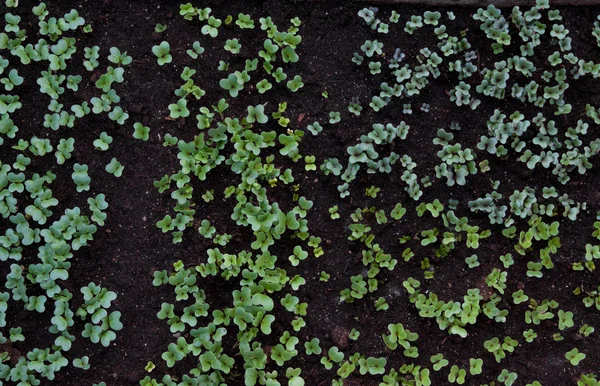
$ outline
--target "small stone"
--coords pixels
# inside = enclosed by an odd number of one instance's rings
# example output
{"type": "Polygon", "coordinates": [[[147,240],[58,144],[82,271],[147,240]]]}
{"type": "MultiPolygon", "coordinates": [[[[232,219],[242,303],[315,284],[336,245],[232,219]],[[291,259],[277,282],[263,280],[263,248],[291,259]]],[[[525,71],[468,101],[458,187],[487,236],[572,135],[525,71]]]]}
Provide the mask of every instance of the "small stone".
{"type": "Polygon", "coordinates": [[[331,335],[331,339],[334,344],[339,348],[341,349],[345,349],[348,347],[349,335],[349,330],[346,329],[340,326],[337,326],[332,330],[331,335]]]}

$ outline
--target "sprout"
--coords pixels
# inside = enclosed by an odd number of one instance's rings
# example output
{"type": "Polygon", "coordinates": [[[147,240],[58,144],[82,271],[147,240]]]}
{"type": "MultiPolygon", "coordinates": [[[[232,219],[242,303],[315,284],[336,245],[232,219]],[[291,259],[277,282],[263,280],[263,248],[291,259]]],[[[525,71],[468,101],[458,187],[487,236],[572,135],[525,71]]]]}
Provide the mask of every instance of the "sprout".
{"type": "Polygon", "coordinates": [[[255,25],[254,26],[254,21],[252,20],[250,15],[241,13],[239,13],[237,19],[235,23],[237,25],[242,29],[253,29],[255,25]]]}
{"type": "Polygon", "coordinates": [[[323,129],[319,122],[316,121],[311,124],[308,125],[307,128],[312,135],[318,135],[322,130],[323,129]]]}
{"type": "MultiPolygon", "coordinates": [[[[380,297],[376,300],[375,305],[376,312],[377,311],[385,311],[389,309],[389,304],[387,303],[385,298],[381,297],[380,297]]],[[[385,358],[381,358],[384,360],[385,362],[385,358]]]]}
{"type": "Polygon", "coordinates": [[[440,353],[430,357],[430,360],[433,365],[434,372],[435,371],[439,371],[443,368],[447,366],[450,362],[446,359],[445,359],[442,353],[440,353]]]}
{"type": "Polygon", "coordinates": [[[83,63],[85,67],[88,71],[93,71],[99,64],[98,60],[99,56],[99,48],[98,46],[95,46],[91,47],[85,47],[84,50],[84,56],[86,60],[83,63]]]}
{"type": "Polygon", "coordinates": [[[225,50],[230,52],[233,54],[239,54],[241,47],[241,45],[236,37],[235,39],[228,39],[224,47],[225,50]]]}
{"type": "Polygon", "coordinates": [[[507,369],[503,369],[501,373],[498,375],[497,379],[499,382],[503,382],[505,386],[512,386],[518,377],[517,373],[513,372],[509,372],[507,369]]]}
{"type": "Polygon", "coordinates": [[[280,67],[279,66],[273,74],[273,78],[274,77],[277,83],[279,83],[284,80],[287,79],[287,74],[282,70],[284,69],[280,67]]]}
{"type": "Polygon", "coordinates": [[[139,140],[146,141],[149,139],[149,131],[150,131],[149,127],[145,126],[141,123],[137,122],[133,124],[134,130],[133,136],[134,138],[139,140]]]}
{"type": "Polygon", "coordinates": [[[368,105],[376,112],[377,112],[387,105],[388,101],[387,101],[383,99],[378,96],[373,96],[371,101],[368,105]]]}
{"type": "Polygon", "coordinates": [[[385,34],[389,33],[389,25],[385,23],[379,23],[378,25],[377,32],[381,33],[385,33],[385,34]]]}
{"type": "Polygon", "coordinates": [[[480,358],[470,358],[469,362],[470,366],[469,367],[469,371],[471,375],[477,375],[482,373],[483,360],[480,358]]]}
{"type": "Polygon", "coordinates": [[[105,132],[101,132],[99,139],[94,140],[93,144],[96,149],[101,151],[105,151],[108,150],[109,146],[112,142],[113,138],[105,132]]]}
{"type": "Polygon", "coordinates": [[[110,55],[108,56],[108,60],[113,63],[120,65],[129,65],[132,61],[132,57],[127,55],[127,53],[125,50],[122,54],[119,49],[115,47],[111,47],[110,50],[110,55]]]}
{"type": "Polygon", "coordinates": [[[426,24],[435,26],[438,25],[438,22],[441,16],[441,13],[436,11],[437,12],[433,12],[427,11],[424,14],[424,23],[426,24]]]}
{"type": "Polygon", "coordinates": [[[531,76],[532,74],[532,70],[535,71],[534,64],[524,57],[518,58],[519,57],[515,57],[511,59],[513,64],[514,62],[514,66],[516,70],[522,73],[527,76],[531,76]]]}
{"type": "Polygon", "coordinates": [[[191,67],[186,66],[182,72],[180,76],[183,80],[187,82],[189,80],[196,74],[196,70],[189,68],[191,67]]]}
{"type": "Polygon", "coordinates": [[[588,337],[590,335],[595,331],[594,327],[591,326],[587,324],[583,324],[585,325],[582,325],[578,332],[579,335],[584,337],[588,337]]]}
{"type": "Polygon", "coordinates": [[[297,54],[295,50],[292,46],[286,46],[286,47],[282,49],[281,54],[282,60],[286,63],[290,63],[288,62],[294,63],[298,61],[299,60],[299,56],[297,54]]]}
{"type": "Polygon", "coordinates": [[[319,355],[323,352],[319,344],[320,340],[318,338],[314,338],[304,343],[305,348],[307,356],[308,355],[319,355]]]}
{"type": "MultiPolygon", "coordinates": [[[[79,84],[82,80],[82,76],[78,75],[74,76],[75,75],[68,75],[67,80],[67,88],[73,91],[78,91],[78,86],[79,84]]],[[[84,102],[85,105],[87,105],[87,102],[84,102]]]]}
{"type": "Polygon", "coordinates": [[[121,67],[115,68],[109,66],[106,73],[100,76],[100,78],[96,81],[95,86],[100,89],[106,93],[110,92],[113,82],[120,83],[124,81],[123,75],[125,70],[121,67]]]}
{"type": "Polygon", "coordinates": [[[243,84],[238,81],[238,77],[234,74],[230,74],[227,78],[223,79],[220,80],[219,85],[224,89],[229,91],[230,96],[235,97],[237,97],[239,91],[243,89],[243,84]]]}
{"type": "Polygon", "coordinates": [[[278,45],[273,43],[274,42],[270,39],[266,39],[263,43],[264,50],[259,51],[259,56],[266,60],[267,61],[271,61],[275,59],[275,55],[274,54],[279,50],[279,46],[278,45]]]}
{"type": "Polygon", "coordinates": [[[357,116],[360,116],[362,109],[363,109],[359,102],[354,102],[349,104],[348,109],[350,112],[357,116]]]}
{"type": "Polygon", "coordinates": [[[170,104],[168,107],[170,111],[170,118],[175,119],[189,117],[190,113],[187,107],[187,100],[183,98],[181,98],[175,103],[177,104],[170,104]]]}
{"type": "Polygon", "coordinates": [[[25,171],[27,166],[31,163],[31,158],[27,157],[26,156],[22,154],[18,154],[18,155],[14,164],[13,162],[13,168],[14,168],[21,171],[25,171]]]}
{"type": "Polygon", "coordinates": [[[164,139],[163,146],[167,147],[176,145],[178,142],[178,138],[168,133],[166,135],[165,133],[164,139]]]}
{"type": "Polygon", "coordinates": [[[264,124],[268,122],[268,117],[264,112],[264,105],[260,105],[254,106],[248,106],[247,108],[248,114],[245,120],[249,123],[254,123],[256,122],[260,124],[264,124]]]}
{"type": "Polygon", "coordinates": [[[256,70],[258,66],[258,59],[254,58],[256,59],[250,60],[251,59],[246,59],[245,64],[245,69],[247,72],[251,72],[256,70]]]}
{"type": "Polygon", "coordinates": [[[373,76],[374,75],[381,73],[381,62],[369,62],[369,66],[370,72],[373,76]]]}
{"type": "Polygon", "coordinates": [[[356,52],[355,51],[353,55],[352,62],[353,62],[358,65],[362,64],[363,60],[364,62],[364,57],[360,55],[356,52]]]}
{"type": "Polygon", "coordinates": [[[196,41],[192,44],[192,49],[189,49],[185,52],[193,59],[197,59],[205,50],[200,44],[200,42],[196,41]]]}
{"type": "Polygon", "coordinates": [[[77,11],[73,9],[70,12],[64,15],[64,19],[68,24],[68,28],[72,30],[76,30],[79,27],[84,25],[85,24],[85,20],[81,17],[79,15],[77,11]]]}
{"type": "Polygon", "coordinates": [[[470,94],[469,89],[470,91],[471,86],[462,81],[451,91],[450,96],[451,94],[450,100],[455,102],[457,106],[465,105],[470,103],[470,94]]]}
{"type": "Polygon", "coordinates": [[[219,62],[219,66],[216,68],[220,71],[228,71],[229,69],[229,63],[225,61],[220,60],[219,62]]]}
{"type": "Polygon", "coordinates": [[[74,138],[69,138],[67,139],[61,138],[57,147],[55,154],[56,159],[58,164],[60,165],[64,164],[67,160],[71,158],[71,154],[74,150],[74,142],[75,142],[74,138]]]}
{"type": "Polygon", "coordinates": [[[412,35],[415,30],[423,26],[422,17],[417,15],[413,15],[412,17],[411,15],[411,20],[407,22],[405,26],[404,31],[412,35]]]}
{"type": "Polygon", "coordinates": [[[405,54],[402,52],[400,48],[396,48],[396,49],[393,55],[393,59],[399,62],[400,62],[405,58],[405,54]]]}
{"type": "Polygon", "coordinates": [[[7,78],[4,78],[0,79],[0,82],[3,84],[6,91],[12,91],[15,86],[19,86],[23,84],[24,78],[18,75],[18,71],[15,69],[11,69],[9,73],[7,78]]]}
{"type": "Polygon", "coordinates": [[[475,254],[472,255],[472,256],[465,258],[465,262],[470,269],[480,266],[480,264],[478,260],[478,256],[475,254]]]}
{"type": "Polygon", "coordinates": [[[110,163],[106,165],[105,170],[116,177],[121,177],[124,169],[124,167],[116,158],[112,158],[111,162],[110,163]]]}
{"type": "Polygon", "coordinates": [[[79,192],[85,191],[89,191],[90,187],[89,183],[91,182],[91,178],[87,175],[88,166],[84,164],[83,165],[75,163],[73,167],[74,172],[73,172],[71,177],[76,185],[76,190],[79,192]]]}
{"type": "Polygon", "coordinates": [[[332,111],[329,114],[329,123],[332,124],[338,123],[341,119],[340,114],[341,113],[332,111]]]}
{"type": "Polygon", "coordinates": [[[172,57],[169,52],[170,52],[170,46],[168,42],[164,41],[159,44],[160,45],[153,46],[152,50],[153,54],[157,57],[157,61],[160,66],[167,64],[172,62],[172,57]]]}
{"type": "Polygon", "coordinates": [[[287,86],[292,92],[296,92],[301,88],[305,85],[304,84],[300,75],[297,75],[293,78],[294,79],[287,82],[287,86]]]}
{"type": "Polygon", "coordinates": [[[72,361],[74,367],[79,368],[84,370],[88,370],[90,367],[89,361],[89,357],[88,356],[84,356],[82,357],[73,359],[73,363],[72,361]]]}
{"type": "Polygon", "coordinates": [[[283,155],[287,155],[293,157],[293,155],[297,153],[298,143],[295,136],[292,135],[280,134],[278,138],[280,143],[285,146],[284,147],[280,149],[280,154],[283,155]]]}
{"type": "Polygon", "coordinates": [[[34,15],[37,16],[40,21],[44,20],[49,13],[44,2],[42,2],[36,6],[34,6],[32,10],[34,15]]]}
{"type": "Polygon", "coordinates": [[[154,29],[156,33],[160,33],[164,32],[167,28],[167,26],[166,24],[162,24],[158,23],[155,25],[155,29],[154,29]]]}
{"type": "Polygon", "coordinates": [[[548,57],[548,60],[552,66],[556,66],[562,63],[562,60],[558,51],[556,51],[548,57]]]}
{"type": "Polygon", "coordinates": [[[570,365],[576,366],[584,359],[586,358],[586,354],[582,353],[581,354],[577,348],[573,348],[573,349],[569,351],[565,354],[565,358],[572,364],[570,365]]]}
{"type": "Polygon", "coordinates": [[[383,47],[383,43],[381,43],[376,40],[370,41],[372,40],[366,40],[362,46],[361,45],[361,50],[365,53],[367,57],[371,57],[375,54],[381,55],[383,53],[382,49],[383,47]]]}
{"type": "Polygon", "coordinates": [[[208,19],[207,24],[202,27],[201,32],[201,33],[205,35],[209,35],[213,38],[215,38],[218,34],[218,28],[221,26],[222,22],[221,20],[216,18],[212,16],[209,16],[208,19]]]}
{"type": "Polygon", "coordinates": [[[282,102],[284,103],[279,103],[278,110],[272,113],[273,118],[278,120],[278,124],[283,127],[287,127],[290,121],[291,120],[283,115],[283,114],[287,108],[287,102],[282,102]]]}
{"type": "Polygon", "coordinates": [[[116,121],[119,125],[123,125],[128,118],[130,116],[125,112],[124,112],[120,106],[116,106],[108,115],[111,120],[116,121]]]}
{"type": "MultiPolygon", "coordinates": [[[[191,3],[188,3],[184,4],[180,4],[180,10],[179,14],[184,17],[185,20],[191,20],[195,17],[198,16],[198,9],[194,7],[191,3]]],[[[208,13],[210,13],[210,8],[208,8],[208,13]]]]}
{"type": "Polygon", "coordinates": [[[541,10],[548,9],[549,7],[549,0],[536,0],[536,8],[541,10]]]}
{"type": "Polygon", "coordinates": [[[371,9],[367,8],[363,8],[358,12],[358,16],[362,18],[367,24],[368,25],[370,25],[374,22],[375,18],[375,12],[371,9]]]}
{"type": "Polygon", "coordinates": [[[263,79],[256,84],[256,87],[260,94],[264,94],[267,91],[271,89],[272,89],[272,85],[267,79],[263,79]]]}
{"type": "Polygon", "coordinates": [[[564,27],[566,26],[562,25],[554,24],[551,31],[550,32],[550,36],[557,38],[557,39],[562,40],[566,38],[566,36],[569,32],[570,31],[564,27]]]}

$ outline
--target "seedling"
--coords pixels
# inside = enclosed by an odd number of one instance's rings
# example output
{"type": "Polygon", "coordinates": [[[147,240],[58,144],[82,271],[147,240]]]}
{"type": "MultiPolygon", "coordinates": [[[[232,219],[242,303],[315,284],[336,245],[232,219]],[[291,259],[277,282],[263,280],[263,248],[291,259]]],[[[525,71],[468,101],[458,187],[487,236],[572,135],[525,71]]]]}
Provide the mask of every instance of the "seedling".
{"type": "Polygon", "coordinates": [[[118,162],[116,158],[112,158],[111,162],[110,163],[106,165],[105,170],[116,177],[121,177],[124,170],[124,166],[119,162],[118,162]]]}
{"type": "Polygon", "coordinates": [[[287,86],[292,92],[296,92],[301,88],[304,86],[301,76],[297,75],[293,78],[294,79],[287,82],[287,86]]]}
{"type": "Polygon", "coordinates": [[[170,118],[175,119],[184,118],[189,117],[190,113],[187,107],[187,100],[182,98],[178,100],[175,104],[170,104],[168,107],[170,111],[170,118]]]}
{"type": "Polygon", "coordinates": [[[159,44],[160,45],[153,46],[152,50],[153,54],[157,57],[157,61],[160,66],[167,64],[172,62],[172,57],[169,52],[170,52],[170,45],[168,42],[164,41],[159,44]]]}
{"type": "Polygon", "coordinates": [[[246,117],[246,121],[249,123],[255,123],[264,124],[268,122],[268,117],[264,112],[264,105],[259,105],[255,106],[248,106],[247,111],[248,111],[248,115],[246,117]]]}
{"type": "Polygon", "coordinates": [[[233,54],[239,54],[241,49],[241,45],[238,40],[239,39],[228,39],[225,44],[224,49],[227,51],[233,54]]]}
{"type": "Polygon", "coordinates": [[[145,126],[141,123],[140,122],[136,122],[135,124],[134,122],[134,131],[133,136],[134,138],[139,140],[146,141],[149,139],[149,131],[150,131],[149,127],[145,126]]]}
{"type": "Polygon", "coordinates": [[[565,354],[565,358],[571,363],[571,365],[575,366],[579,365],[580,362],[586,358],[586,354],[582,353],[581,354],[577,348],[573,348],[573,349],[569,351],[565,354]]]}
{"type": "Polygon", "coordinates": [[[94,147],[98,150],[102,151],[106,151],[109,147],[113,140],[114,139],[105,132],[100,133],[100,137],[93,142],[94,147]]]}

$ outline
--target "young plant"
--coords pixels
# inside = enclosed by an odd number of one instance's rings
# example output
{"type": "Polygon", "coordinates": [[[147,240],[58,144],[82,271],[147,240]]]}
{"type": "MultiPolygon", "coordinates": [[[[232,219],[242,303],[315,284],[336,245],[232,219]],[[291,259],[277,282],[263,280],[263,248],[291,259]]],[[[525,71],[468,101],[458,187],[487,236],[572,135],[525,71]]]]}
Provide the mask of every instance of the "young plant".
{"type": "Polygon", "coordinates": [[[153,46],[152,50],[153,54],[157,57],[157,61],[160,66],[167,64],[172,62],[172,57],[170,54],[170,45],[167,41],[163,41],[158,45],[153,46]]]}

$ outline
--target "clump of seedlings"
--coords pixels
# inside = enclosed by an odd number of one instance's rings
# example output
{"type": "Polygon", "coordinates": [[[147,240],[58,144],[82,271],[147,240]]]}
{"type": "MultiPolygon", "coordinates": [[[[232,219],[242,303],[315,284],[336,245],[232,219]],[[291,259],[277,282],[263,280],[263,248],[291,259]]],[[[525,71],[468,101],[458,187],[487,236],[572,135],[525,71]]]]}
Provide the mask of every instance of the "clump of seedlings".
{"type": "MultiPolygon", "coordinates": [[[[80,251],[88,246],[107,219],[108,204],[105,194],[97,192],[87,164],[77,162],[76,140],[65,132],[81,126],[78,121],[87,115],[105,113],[120,125],[127,119],[127,113],[118,105],[120,98],[114,87],[124,81],[124,67],[132,63],[132,57],[112,46],[107,60],[115,65],[100,69],[100,47],[80,47],[78,30],[87,31],[83,17],[74,9],[61,16],[53,16],[44,2],[29,10],[37,20],[37,29],[31,29],[16,15],[8,11],[4,15],[6,24],[0,36],[0,72],[3,76],[0,81],[6,93],[0,96],[0,147],[0,216],[5,226],[0,237],[0,258],[5,268],[4,292],[0,292],[0,343],[3,347],[0,362],[0,382],[33,385],[49,382],[68,366],[86,370],[91,366],[88,356],[76,358],[70,349],[80,346],[81,337],[108,347],[117,337],[117,332],[123,328],[120,312],[115,310],[116,293],[92,282],[81,288],[74,287],[70,269],[73,259],[85,259],[80,251]],[[43,118],[43,131],[29,138],[20,132],[18,125],[26,124],[17,112],[28,102],[18,95],[24,86],[39,90],[40,95],[50,100],[43,118]],[[20,307],[32,319],[47,320],[46,328],[35,333],[51,336],[47,347],[32,347],[30,334],[19,325],[23,317],[14,318],[13,313],[21,314],[20,307]],[[70,188],[87,198],[82,200],[83,206],[67,207],[61,195],[55,196],[52,190],[60,173],[73,181],[70,188]],[[95,88],[91,98],[69,106],[64,106],[64,94],[75,93],[88,84],[95,88]],[[99,71],[95,81],[73,73],[73,58],[78,49],[84,52],[83,68],[89,71],[99,71]],[[40,69],[37,79],[23,76],[25,65],[40,69]],[[50,164],[55,161],[60,166],[54,169],[50,164]],[[48,136],[46,132],[55,132],[59,135],[48,136]]],[[[103,131],[93,145],[104,152],[114,139],[103,131]]],[[[6,1],[8,7],[18,7],[18,1],[6,1]]]]}
{"type": "MultiPolygon", "coordinates": [[[[121,181],[136,172],[135,166],[110,154],[124,136],[139,146],[156,138],[177,158],[174,168],[153,183],[173,204],[152,222],[169,243],[202,242],[206,255],[178,260],[153,272],[152,285],[174,291],[152,309],[172,338],[147,364],[141,386],[227,385],[301,386],[326,376],[333,386],[358,383],[384,386],[450,384],[542,385],[534,376],[521,370],[519,357],[540,345],[562,363],[576,385],[597,385],[600,375],[593,367],[594,312],[600,311],[600,282],[594,277],[600,254],[600,214],[581,240],[567,240],[572,225],[589,220],[593,203],[578,190],[592,174],[600,143],[595,130],[600,123],[598,103],[576,103],[569,80],[588,81],[600,77],[600,63],[577,55],[564,16],[543,0],[530,7],[499,9],[492,4],[471,14],[477,28],[457,28],[454,13],[428,10],[411,15],[369,7],[357,11],[364,39],[350,59],[359,73],[377,81],[372,95],[337,100],[338,91],[320,84],[315,98],[329,106],[308,120],[296,101],[315,91],[314,79],[301,72],[301,37],[302,21],[296,16],[283,25],[277,18],[240,13],[228,15],[189,3],[179,5],[178,14],[199,32],[197,39],[177,48],[166,40],[173,26],[152,22],[156,42],[146,49],[160,76],[177,69],[173,98],[160,110],[169,134],[147,126],[147,121],[128,112],[117,91],[135,60],[119,47],[80,47],[78,34],[93,31],[76,9],[55,18],[44,2],[31,8],[35,23],[24,23],[18,0],[6,0],[5,24],[0,36],[0,214],[5,229],[0,233],[0,257],[6,277],[0,296],[0,382],[32,386],[52,381],[68,366],[82,372],[94,365],[94,355],[71,354],[83,338],[108,349],[128,322],[122,320],[116,293],[97,281],[74,286],[70,266],[109,220],[109,192],[98,192],[98,172],[121,181]],[[24,136],[20,90],[31,86],[49,101],[41,117],[41,133],[24,136]],[[312,336],[307,326],[320,320],[308,302],[314,290],[339,318],[343,337],[312,336]],[[103,161],[84,164],[75,132],[83,118],[106,114],[108,124],[89,141],[103,161]],[[12,311],[48,319],[49,346],[28,347],[30,337],[12,311]],[[446,107],[429,96],[441,78],[445,79],[444,104],[475,120],[445,122],[446,107]],[[69,209],[54,191],[60,172],[84,203],[69,209]],[[355,130],[340,152],[318,153],[319,141],[328,144],[347,129],[355,130]],[[335,245],[318,231],[329,228],[348,239],[348,245],[335,245]],[[387,322],[374,328],[358,309],[372,311],[387,322]],[[232,290],[216,302],[209,291],[225,282],[232,290]],[[556,275],[574,275],[560,290],[550,285],[556,275]],[[211,66],[203,45],[221,50],[211,66]],[[398,36],[428,43],[410,50],[398,36]],[[90,96],[65,107],[68,93],[90,96]],[[459,355],[451,348],[464,343],[474,354],[459,355]],[[84,75],[72,70],[73,57],[81,57],[84,75]],[[214,86],[207,83],[206,72],[219,74],[214,86]],[[40,67],[35,81],[24,66],[40,67]],[[321,263],[311,276],[302,269],[321,263]],[[446,337],[431,351],[437,333],[446,337]],[[309,188],[309,182],[322,185],[322,191],[309,188]],[[437,331],[428,336],[429,321],[437,331]],[[433,145],[435,155],[422,153],[433,145]],[[328,195],[343,199],[328,203],[328,195]]],[[[591,36],[600,48],[600,16],[591,26],[591,36]]]]}

